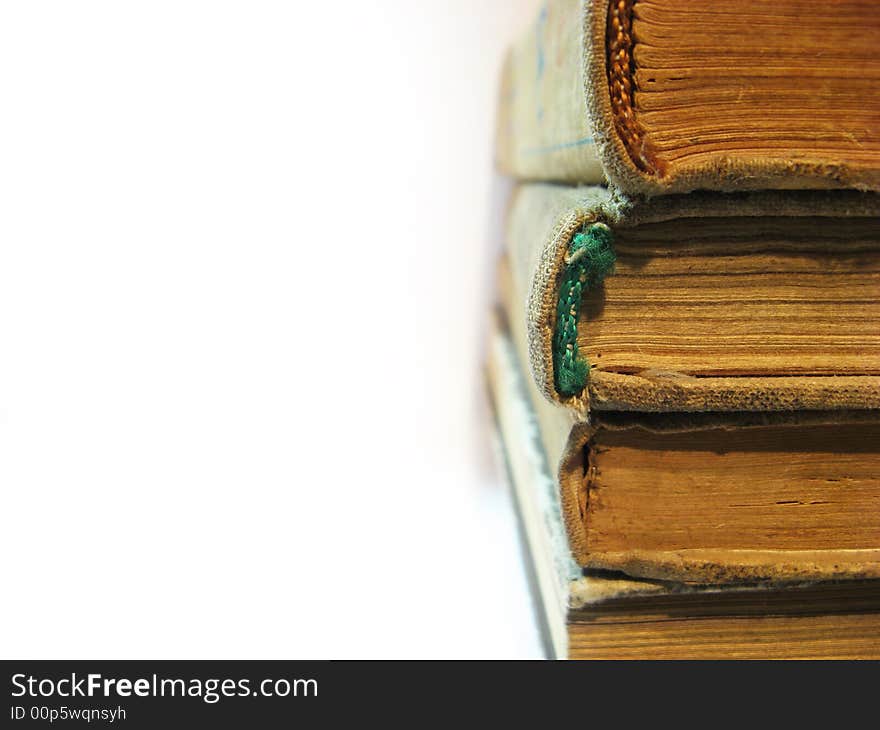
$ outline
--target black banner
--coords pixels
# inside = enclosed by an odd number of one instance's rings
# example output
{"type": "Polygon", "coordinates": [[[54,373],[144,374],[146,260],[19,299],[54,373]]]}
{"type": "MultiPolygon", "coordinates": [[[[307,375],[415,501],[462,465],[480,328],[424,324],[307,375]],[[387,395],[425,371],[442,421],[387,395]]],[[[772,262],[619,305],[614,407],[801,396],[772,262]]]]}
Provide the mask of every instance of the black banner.
{"type": "Polygon", "coordinates": [[[136,661],[22,661],[1,661],[5,701],[0,718],[1,727],[120,727],[124,728],[261,727],[349,720],[353,715],[369,721],[402,720],[415,725],[482,720],[541,718],[541,725],[614,714],[627,719],[693,711],[696,706],[714,707],[726,720],[767,721],[767,711],[778,710],[790,721],[799,710],[806,710],[816,722],[839,693],[846,703],[828,711],[829,721],[857,711],[853,700],[870,701],[873,693],[860,690],[875,686],[880,674],[876,663],[668,663],[462,662],[136,661]]]}

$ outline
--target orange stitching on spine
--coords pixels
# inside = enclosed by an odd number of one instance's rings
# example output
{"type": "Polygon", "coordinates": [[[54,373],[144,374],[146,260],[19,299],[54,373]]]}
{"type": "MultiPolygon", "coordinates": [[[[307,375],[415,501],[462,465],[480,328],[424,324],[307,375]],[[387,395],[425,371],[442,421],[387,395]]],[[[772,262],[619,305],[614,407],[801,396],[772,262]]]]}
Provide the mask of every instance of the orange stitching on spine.
{"type": "Polygon", "coordinates": [[[666,166],[656,155],[644,129],[636,120],[633,99],[635,91],[633,48],[634,40],[632,29],[633,8],[636,0],[610,0],[606,33],[606,67],[613,118],[616,130],[636,168],[649,174],[663,174],[666,166]]]}

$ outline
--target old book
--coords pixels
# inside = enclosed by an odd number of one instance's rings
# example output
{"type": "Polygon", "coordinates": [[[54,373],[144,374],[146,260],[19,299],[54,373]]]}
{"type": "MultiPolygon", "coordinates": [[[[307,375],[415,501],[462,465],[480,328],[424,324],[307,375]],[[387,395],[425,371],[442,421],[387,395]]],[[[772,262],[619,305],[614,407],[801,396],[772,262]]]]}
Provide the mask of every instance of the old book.
{"type": "Polygon", "coordinates": [[[506,242],[511,324],[528,344],[527,360],[542,394],[585,415],[588,410],[681,411],[827,410],[878,408],[880,399],[880,196],[873,193],[817,191],[674,195],[644,200],[632,199],[604,188],[529,184],[515,190],[507,221],[506,242]]]}
{"type": "MultiPolygon", "coordinates": [[[[613,402],[604,397],[597,408],[582,410],[596,404],[594,385],[599,379],[595,369],[590,374],[590,393],[566,400],[578,408],[560,407],[538,393],[534,377],[529,381],[545,450],[556,475],[563,518],[572,555],[583,568],[620,570],[636,576],[704,583],[728,583],[760,580],[880,577],[880,410],[840,407],[852,393],[873,393],[869,386],[848,391],[834,377],[808,378],[809,386],[779,385],[787,378],[746,378],[747,385],[716,384],[728,404],[752,405],[754,410],[711,410],[720,397],[713,389],[688,391],[686,377],[657,377],[652,391],[641,387],[642,375],[632,374],[636,387],[621,386],[613,402]],[[668,402],[690,406],[693,410],[663,411],[668,402]],[[761,410],[774,403],[787,405],[791,410],[761,410]],[[834,381],[828,387],[815,385],[824,380],[834,381]],[[812,409],[796,409],[807,401],[812,409]]],[[[510,268],[503,260],[500,269],[500,297],[522,362],[534,356],[534,344],[510,268]]],[[[860,376],[838,378],[855,384],[860,376]]]]}
{"type": "MultiPolygon", "coordinates": [[[[622,574],[585,570],[572,558],[557,484],[548,467],[542,436],[549,436],[546,423],[540,425],[527,389],[535,387],[519,368],[515,347],[497,317],[489,339],[487,369],[489,387],[540,609],[549,654],[554,657],[609,659],[825,658],[880,659],[880,580],[759,582],[739,585],[695,585],[679,582],[628,578],[622,574]]],[[[546,411],[554,408],[539,399],[546,411]]]]}
{"type": "Polygon", "coordinates": [[[880,56],[876,51],[880,27],[880,4],[868,0],[745,2],[741,0],[552,0],[543,5],[535,27],[529,29],[508,54],[502,81],[496,155],[501,170],[522,179],[596,183],[607,180],[625,192],[648,195],[704,189],[837,188],[880,190],[880,56]]]}

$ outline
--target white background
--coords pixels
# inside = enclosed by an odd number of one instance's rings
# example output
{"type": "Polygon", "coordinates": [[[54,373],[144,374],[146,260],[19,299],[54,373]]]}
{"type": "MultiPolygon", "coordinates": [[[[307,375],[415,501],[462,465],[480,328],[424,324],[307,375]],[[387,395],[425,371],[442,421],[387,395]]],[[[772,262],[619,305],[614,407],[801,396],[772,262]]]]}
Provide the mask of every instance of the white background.
{"type": "Polygon", "coordinates": [[[534,0],[302,2],[10,2],[0,5],[0,579],[0,651],[5,658],[111,658],[516,657],[541,655],[509,499],[489,456],[480,361],[494,262],[491,144],[498,72],[504,47],[538,11],[534,0]]]}

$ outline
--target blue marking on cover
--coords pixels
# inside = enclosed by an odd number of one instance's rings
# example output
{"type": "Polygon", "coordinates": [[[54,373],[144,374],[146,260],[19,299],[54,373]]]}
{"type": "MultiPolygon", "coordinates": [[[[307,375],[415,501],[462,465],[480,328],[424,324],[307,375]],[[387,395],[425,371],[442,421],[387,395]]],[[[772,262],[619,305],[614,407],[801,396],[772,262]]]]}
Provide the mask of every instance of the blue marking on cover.
{"type": "Polygon", "coordinates": [[[575,147],[591,144],[595,141],[589,136],[577,140],[539,147],[527,148],[522,150],[522,154],[527,155],[544,154],[575,147]]]}
{"type": "Polygon", "coordinates": [[[548,8],[546,3],[541,9],[536,27],[536,97],[538,101],[536,112],[537,121],[540,123],[543,118],[543,107],[540,100],[541,96],[540,92],[541,82],[544,73],[545,65],[545,54],[543,44],[543,34],[547,19],[548,13],[548,8]]]}

